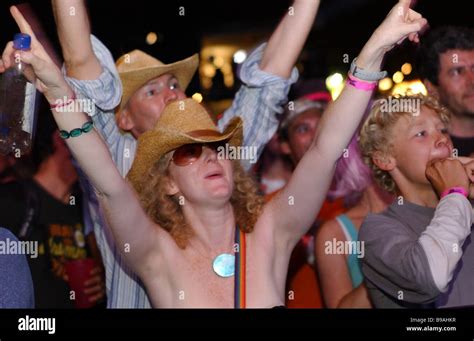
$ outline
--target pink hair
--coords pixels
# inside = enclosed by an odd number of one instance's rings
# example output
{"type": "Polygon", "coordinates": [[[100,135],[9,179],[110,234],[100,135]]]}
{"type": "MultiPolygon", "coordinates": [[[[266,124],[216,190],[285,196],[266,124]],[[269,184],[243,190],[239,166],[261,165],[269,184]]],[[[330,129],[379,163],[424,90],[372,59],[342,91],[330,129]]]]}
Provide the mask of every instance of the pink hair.
{"type": "Polygon", "coordinates": [[[364,162],[362,158],[358,143],[358,134],[355,134],[350,143],[344,152],[342,157],[338,160],[333,180],[333,184],[327,195],[332,198],[351,196],[357,193],[361,194],[367,187],[371,185],[373,181],[372,177],[372,173],[370,169],[364,162]]]}

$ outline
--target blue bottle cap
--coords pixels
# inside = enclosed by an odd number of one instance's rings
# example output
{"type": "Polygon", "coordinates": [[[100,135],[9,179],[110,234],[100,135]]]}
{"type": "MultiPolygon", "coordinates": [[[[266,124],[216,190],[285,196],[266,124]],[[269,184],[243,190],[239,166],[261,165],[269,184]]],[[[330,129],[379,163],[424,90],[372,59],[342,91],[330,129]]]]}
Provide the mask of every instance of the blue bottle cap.
{"type": "Polygon", "coordinates": [[[26,50],[30,49],[31,45],[31,37],[27,34],[22,33],[18,33],[14,35],[14,48],[17,50],[26,50]]]}

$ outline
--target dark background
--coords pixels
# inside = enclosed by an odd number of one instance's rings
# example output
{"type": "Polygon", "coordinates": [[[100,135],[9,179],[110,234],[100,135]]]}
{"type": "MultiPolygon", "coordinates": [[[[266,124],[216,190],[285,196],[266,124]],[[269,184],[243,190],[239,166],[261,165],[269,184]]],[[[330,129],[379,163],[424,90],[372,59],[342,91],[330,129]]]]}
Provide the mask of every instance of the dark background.
{"type": "MultiPolygon", "coordinates": [[[[291,3],[287,0],[258,1],[254,0],[224,1],[186,0],[132,0],[122,1],[96,0],[88,1],[93,31],[111,50],[115,58],[134,49],[140,49],[160,59],[165,63],[175,61],[199,51],[202,38],[209,35],[235,33],[244,36],[256,31],[261,31],[270,34],[291,3]],[[159,34],[160,40],[153,46],[145,44],[145,35],[152,30],[159,34]],[[179,7],[184,6],[185,16],[179,16],[179,7]]],[[[334,71],[346,72],[348,65],[343,65],[343,55],[347,53],[352,60],[373,31],[396,2],[395,0],[322,0],[320,10],[304,52],[300,59],[300,65],[304,66],[302,78],[323,77],[334,71]]],[[[455,0],[445,1],[419,0],[414,8],[428,19],[431,27],[447,24],[471,26],[474,15],[469,6],[472,2],[455,0]]],[[[47,34],[57,48],[57,39],[50,0],[29,0],[47,34]]],[[[0,21],[2,29],[0,35],[1,47],[7,42],[17,30],[8,10],[8,6],[26,1],[1,0],[0,11],[0,21]]],[[[388,55],[386,66],[387,71],[397,70],[403,62],[413,60],[414,47],[408,43],[388,55]]],[[[199,84],[195,78],[191,86],[191,90],[198,90],[199,84]]],[[[416,77],[416,71],[411,77],[416,77]]]]}

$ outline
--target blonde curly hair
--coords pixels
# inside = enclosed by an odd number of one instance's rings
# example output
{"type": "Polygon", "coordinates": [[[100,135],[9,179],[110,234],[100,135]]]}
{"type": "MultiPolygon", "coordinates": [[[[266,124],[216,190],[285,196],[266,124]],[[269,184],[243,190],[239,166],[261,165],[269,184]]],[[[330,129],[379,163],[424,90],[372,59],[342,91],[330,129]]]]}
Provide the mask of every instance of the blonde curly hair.
{"type": "MultiPolygon", "coordinates": [[[[396,193],[398,190],[396,185],[389,172],[381,169],[373,162],[374,157],[377,152],[384,154],[389,154],[393,148],[392,137],[392,131],[393,127],[400,118],[409,115],[413,115],[413,112],[407,111],[403,104],[388,110],[383,109],[390,97],[385,97],[375,102],[370,112],[361,129],[359,144],[364,161],[372,170],[376,181],[381,188],[391,193],[396,193]]],[[[410,101],[417,101],[418,109],[424,106],[430,108],[438,114],[442,122],[448,125],[450,118],[450,113],[448,109],[442,105],[436,98],[417,94],[418,95],[410,95],[393,97],[400,103],[410,103],[410,101]]]]}
{"type": "MultiPolygon", "coordinates": [[[[186,221],[182,210],[182,206],[178,195],[171,196],[166,193],[166,187],[169,182],[170,175],[168,166],[171,158],[170,152],[159,160],[149,172],[146,177],[151,180],[143,191],[138,194],[143,208],[152,220],[171,235],[179,247],[183,249],[186,248],[188,241],[195,234],[192,228],[186,221]]],[[[262,210],[263,204],[263,197],[258,194],[255,182],[244,170],[238,161],[232,160],[232,165],[234,181],[234,189],[230,201],[233,207],[237,225],[240,229],[246,233],[252,232],[255,224],[262,210]]]]}

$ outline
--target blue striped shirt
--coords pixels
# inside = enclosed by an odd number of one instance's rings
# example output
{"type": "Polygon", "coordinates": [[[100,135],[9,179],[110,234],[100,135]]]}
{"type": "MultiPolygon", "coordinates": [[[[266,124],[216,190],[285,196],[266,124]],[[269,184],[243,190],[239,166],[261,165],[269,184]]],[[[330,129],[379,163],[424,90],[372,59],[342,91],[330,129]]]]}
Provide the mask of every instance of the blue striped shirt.
{"type": "MultiPolygon", "coordinates": [[[[290,79],[285,79],[259,70],[259,64],[266,44],[262,44],[250,55],[242,66],[240,76],[243,84],[237,93],[230,108],[226,110],[223,116],[217,124],[221,132],[234,116],[240,116],[244,123],[244,138],[243,145],[256,147],[258,156],[262,151],[265,145],[275,133],[279,123],[277,115],[283,113],[283,107],[287,101],[287,97],[290,87],[298,78],[298,72],[294,67],[290,79]]],[[[79,80],[68,77],[65,78],[75,91],[78,98],[85,98],[95,101],[95,114],[92,118],[96,129],[102,136],[121,175],[125,177],[132,165],[135,155],[137,142],[131,134],[122,132],[117,126],[114,113],[115,107],[119,104],[122,93],[122,87],[111,52],[96,38],[96,37],[91,36],[94,52],[102,66],[103,72],[97,80],[79,80]]],[[[89,221],[93,222],[93,227],[87,227],[86,231],[93,228],[103,259],[106,272],[106,289],[108,300],[107,307],[112,308],[149,308],[150,304],[143,285],[137,277],[128,267],[122,257],[119,248],[115,243],[109,230],[106,226],[106,220],[100,209],[94,189],[83,173],[79,169],[82,187],[89,198],[89,221]]],[[[245,168],[249,169],[251,165],[249,160],[242,161],[245,168]]]]}

